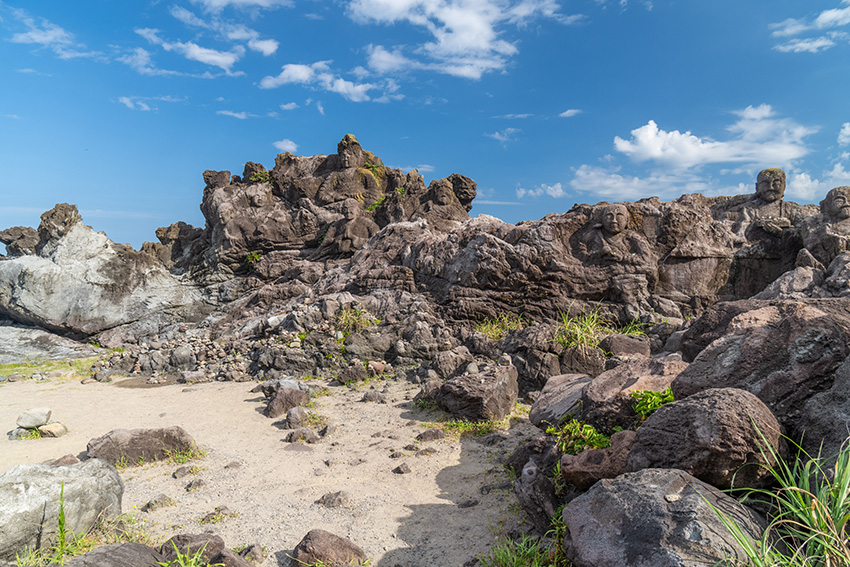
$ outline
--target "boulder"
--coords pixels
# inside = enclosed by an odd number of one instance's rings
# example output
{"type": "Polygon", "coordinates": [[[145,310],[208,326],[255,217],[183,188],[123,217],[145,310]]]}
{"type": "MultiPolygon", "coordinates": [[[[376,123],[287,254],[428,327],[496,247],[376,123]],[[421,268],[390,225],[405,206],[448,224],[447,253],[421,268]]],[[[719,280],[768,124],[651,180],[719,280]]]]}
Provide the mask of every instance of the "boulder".
{"type": "Polygon", "coordinates": [[[805,404],[793,431],[793,438],[812,456],[821,455],[831,462],[845,444],[850,431],[850,358],[836,370],[834,383],[830,389],[812,396],[805,404]]]}
{"type": "Polygon", "coordinates": [[[431,368],[436,371],[438,378],[444,380],[449,379],[464,368],[474,360],[466,346],[460,346],[450,350],[437,353],[431,362],[431,368]]]}
{"type": "Polygon", "coordinates": [[[709,388],[739,388],[751,392],[767,405],[781,423],[791,429],[798,418],[804,403],[815,394],[831,386],[835,370],[848,355],[848,334],[838,318],[811,305],[792,301],[782,301],[766,305],[755,305],[730,319],[724,334],[699,353],[692,363],[675,378],[671,386],[676,399],[682,399],[709,388]]]}
{"type": "Polygon", "coordinates": [[[503,355],[498,364],[492,365],[479,373],[459,376],[444,383],[434,395],[436,402],[455,418],[473,421],[501,420],[512,412],[518,397],[517,370],[511,363],[509,357],[503,355]]]}
{"type": "Polygon", "coordinates": [[[746,555],[713,510],[712,506],[735,520],[748,538],[759,539],[765,526],[764,521],[755,513],[715,488],[681,471],[672,469],[647,469],[599,481],[586,493],[573,500],[562,512],[566,531],[564,542],[565,555],[575,567],[700,567],[721,564],[726,558],[746,562],[746,555]]]}
{"type": "Polygon", "coordinates": [[[295,548],[291,557],[291,567],[299,567],[303,565],[320,564],[341,567],[354,563],[361,563],[367,559],[365,552],[351,541],[321,529],[315,529],[308,532],[295,548]]]}
{"type": "Polygon", "coordinates": [[[776,459],[765,459],[761,453],[783,455],[787,454],[779,423],[764,403],[751,393],[733,388],[722,388],[703,391],[686,399],[666,404],[649,417],[639,428],[626,464],[628,471],[632,472],[647,468],[673,468],[683,470],[701,480],[721,489],[750,487],[761,488],[770,485],[774,478],[765,467],[776,465],[776,459]]]}
{"type": "Polygon", "coordinates": [[[114,517],[120,514],[124,486],[120,476],[113,466],[100,459],[91,459],[77,464],[57,467],[49,465],[20,465],[0,475],[0,533],[0,560],[14,560],[16,553],[23,553],[26,548],[34,549],[47,548],[56,541],[60,501],[64,507],[66,529],[75,534],[88,532],[101,519],[114,517]]]}
{"type": "Polygon", "coordinates": [[[0,243],[5,244],[7,253],[11,257],[36,253],[36,248],[39,242],[39,236],[36,230],[30,227],[16,226],[0,231],[0,243]]]}
{"type": "Polygon", "coordinates": [[[541,468],[535,460],[529,460],[524,466],[521,473],[514,484],[514,491],[530,522],[540,534],[544,534],[550,529],[553,518],[559,506],[554,484],[541,468]]]}
{"type": "Polygon", "coordinates": [[[529,419],[535,426],[545,429],[550,425],[556,425],[563,419],[571,415],[579,415],[581,407],[580,403],[583,389],[591,380],[589,376],[581,374],[564,374],[549,378],[539,396],[532,406],[529,412],[529,419]]]}
{"type": "Polygon", "coordinates": [[[277,389],[274,395],[269,402],[265,411],[265,415],[270,418],[276,418],[287,413],[288,411],[297,406],[306,404],[310,399],[309,394],[302,390],[290,388],[282,387],[277,389]]]}
{"type": "Polygon", "coordinates": [[[209,533],[201,534],[179,534],[172,537],[160,546],[159,551],[165,558],[167,562],[177,561],[177,552],[183,555],[194,555],[202,550],[200,557],[204,563],[208,563],[226,547],[224,541],[220,536],[209,533]]]}
{"type": "Polygon", "coordinates": [[[636,400],[629,394],[638,391],[647,391],[662,392],[668,388],[679,373],[685,370],[688,366],[677,353],[656,358],[632,360],[600,374],[583,387],[581,399],[581,419],[593,425],[600,430],[609,431],[616,426],[627,428],[639,420],[632,407],[636,400]]]}
{"type": "Polygon", "coordinates": [[[50,408],[42,407],[29,409],[19,415],[16,421],[18,427],[29,429],[34,429],[46,424],[49,422],[52,412],[50,408]]]}
{"type": "Polygon", "coordinates": [[[576,455],[565,454],[561,458],[561,476],[564,481],[583,491],[588,489],[599,480],[605,478],[614,478],[627,472],[626,464],[628,455],[635,441],[635,431],[625,430],[615,433],[611,438],[610,447],[602,449],[587,449],[576,455]]]}
{"type": "Polygon", "coordinates": [[[119,463],[128,466],[164,459],[175,453],[183,453],[197,450],[197,446],[194,440],[185,430],[178,426],[172,426],[167,428],[149,429],[136,429],[132,430],[120,429],[114,430],[101,437],[90,440],[87,445],[87,453],[89,457],[102,459],[114,465],[119,463]]]}
{"type": "Polygon", "coordinates": [[[648,357],[651,353],[651,347],[649,339],[645,336],[634,336],[612,333],[602,338],[599,343],[599,348],[608,353],[615,356],[620,355],[631,355],[636,354],[648,357]]]}
{"type": "Polygon", "coordinates": [[[104,546],[88,552],[65,563],[66,567],[160,567],[165,560],[164,556],[155,549],[139,543],[130,542],[104,546]]]}

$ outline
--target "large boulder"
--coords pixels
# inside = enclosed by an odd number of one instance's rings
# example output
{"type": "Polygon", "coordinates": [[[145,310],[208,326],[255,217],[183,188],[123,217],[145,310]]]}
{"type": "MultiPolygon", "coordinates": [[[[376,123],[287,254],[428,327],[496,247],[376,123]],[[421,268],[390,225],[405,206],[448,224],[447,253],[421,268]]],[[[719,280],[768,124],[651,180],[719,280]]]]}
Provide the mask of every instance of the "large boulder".
{"type": "Polygon", "coordinates": [[[189,433],[179,426],[172,426],[167,428],[149,429],[136,429],[132,430],[116,429],[102,436],[89,441],[87,447],[87,453],[90,458],[102,459],[114,465],[119,464],[130,466],[168,458],[173,454],[195,452],[199,449],[189,433]]]}
{"type": "Polygon", "coordinates": [[[709,388],[740,388],[753,393],[766,404],[783,425],[790,428],[798,418],[806,400],[831,386],[835,370],[848,355],[848,334],[840,318],[814,306],[791,301],[781,301],[764,305],[757,305],[732,317],[725,326],[726,332],[698,354],[691,364],[675,378],[671,386],[676,399],[682,399],[709,388]]]}
{"type": "Polygon", "coordinates": [[[362,564],[367,558],[363,550],[349,540],[320,529],[314,529],[307,533],[295,548],[291,557],[291,567],[298,567],[304,565],[325,565],[337,567],[342,567],[353,564],[362,564]]]}
{"type": "Polygon", "coordinates": [[[712,507],[732,518],[747,537],[758,540],[764,529],[764,522],[759,516],[727,495],[682,471],[670,469],[647,469],[599,481],[586,493],[573,500],[563,511],[563,520],[567,530],[564,539],[565,552],[573,567],[706,567],[735,559],[746,563],[746,556],[712,507]]]}
{"type": "Polygon", "coordinates": [[[629,394],[638,391],[647,391],[662,392],[667,389],[678,375],[685,370],[688,366],[678,354],[670,354],[662,357],[647,359],[643,358],[623,363],[599,375],[583,388],[581,403],[582,410],[581,419],[592,424],[598,429],[609,431],[615,427],[628,428],[639,420],[632,407],[636,400],[629,394]]]}
{"type": "Polygon", "coordinates": [[[683,470],[703,481],[722,489],[749,487],[766,487],[774,479],[766,467],[777,465],[776,459],[762,455],[785,455],[786,451],[780,425],[768,408],[754,395],[746,391],[732,388],[706,390],[683,400],[664,405],[646,420],[637,431],[637,436],[626,463],[628,471],[636,471],[647,468],[673,468],[683,470]]]}
{"type": "Polygon", "coordinates": [[[479,373],[459,376],[443,384],[433,396],[437,403],[455,418],[473,421],[501,420],[512,412],[518,397],[517,371],[506,354],[497,363],[484,369],[479,373]]]}
{"type": "Polygon", "coordinates": [[[561,458],[561,478],[567,483],[571,484],[580,490],[587,490],[596,482],[604,478],[614,478],[626,472],[626,466],[627,458],[635,441],[635,431],[625,430],[615,433],[611,438],[610,447],[599,449],[586,449],[577,455],[564,454],[561,458]]]}
{"type": "Polygon", "coordinates": [[[800,417],[793,432],[793,436],[811,456],[821,455],[831,461],[845,445],[850,435],[850,358],[835,371],[835,381],[830,389],[812,396],[803,406],[800,417]]]}
{"type": "Polygon", "coordinates": [[[94,527],[99,520],[121,515],[121,504],[124,486],[119,474],[113,466],[100,459],[91,459],[77,464],[58,467],[47,465],[19,465],[0,476],[0,560],[14,560],[17,553],[23,554],[26,548],[34,550],[51,546],[56,541],[60,506],[64,509],[66,530],[75,534],[84,533],[94,527]]]}

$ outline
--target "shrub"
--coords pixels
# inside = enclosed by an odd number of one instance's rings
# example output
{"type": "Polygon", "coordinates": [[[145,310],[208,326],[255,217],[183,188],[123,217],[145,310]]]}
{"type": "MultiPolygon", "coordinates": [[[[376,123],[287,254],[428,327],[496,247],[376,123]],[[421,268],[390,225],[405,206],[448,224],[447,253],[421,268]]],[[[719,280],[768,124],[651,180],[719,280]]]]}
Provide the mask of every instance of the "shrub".
{"type": "Polygon", "coordinates": [[[367,328],[380,322],[378,319],[372,317],[367,310],[359,308],[345,308],[336,316],[336,327],[346,336],[352,333],[358,333],[367,328]]]}
{"type": "Polygon", "coordinates": [[[631,406],[636,413],[643,421],[663,405],[674,401],[673,390],[669,387],[662,392],[646,391],[635,391],[629,395],[637,401],[631,406]]]}
{"type": "Polygon", "coordinates": [[[606,448],[610,447],[610,437],[598,432],[592,425],[586,423],[575,419],[571,419],[556,427],[552,426],[547,428],[546,433],[556,437],[556,441],[559,451],[563,454],[567,454],[576,455],[589,448],[606,448]]]}
{"type": "Polygon", "coordinates": [[[610,324],[602,318],[598,308],[588,313],[579,315],[574,317],[569,315],[569,311],[565,313],[561,312],[561,323],[556,330],[555,339],[566,347],[598,348],[600,339],[611,332],[610,324]]]}
{"type": "Polygon", "coordinates": [[[259,183],[268,182],[270,178],[268,171],[257,171],[250,176],[249,180],[253,183],[259,183]]]}

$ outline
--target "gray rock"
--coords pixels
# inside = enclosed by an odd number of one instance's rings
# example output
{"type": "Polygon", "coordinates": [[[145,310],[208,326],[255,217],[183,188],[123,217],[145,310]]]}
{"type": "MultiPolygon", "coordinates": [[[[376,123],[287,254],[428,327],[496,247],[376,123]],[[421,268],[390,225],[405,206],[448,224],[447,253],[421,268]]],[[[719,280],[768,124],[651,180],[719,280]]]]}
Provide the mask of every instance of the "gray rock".
{"type": "Polygon", "coordinates": [[[673,468],[683,470],[701,480],[721,489],[750,487],[764,488],[775,480],[766,467],[776,467],[775,459],[765,460],[761,451],[785,456],[787,452],[779,423],[764,403],[751,393],[732,388],[706,390],[683,400],[666,404],[650,416],[640,427],[627,461],[627,469],[631,472],[647,468],[673,468]]]}
{"type": "Polygon", "coordinates": [[[113,466],[99,459],[91,459],[85,462],[59,467],[48,465],[19,465],[0,476],[0,526],[5,527],[0,533],[0,559],[15,560],[15,553],[23,553],[25,548],[36,549],[50,546],[56,540],[61,490],[67,529],[74,533],[83,533],[89,530],[102,518],[110,518],[120,514],[124,486],[120,476],[113,466]]]}
{"type": "Polygon", "coordinates": [[[219,536],[209,533],[201,534],[179,534],[171,538],[161,545],[159,551],[165,558],[165,560],[169,562],[177,560],[177,553],[193,555],[204,549],[200,557],[203,562],[207,563],[225,548],[224,540],[219,536]]]}
{"type": "Polygon", "coordinates": [[[625,430],[615,433],[611,438],[610,447],[602,449],[587,449],[576,455],[565,454],[561,458],[561,476],[564,481],[583,491],[588,489],[596,482],[604,478],[614,478],[627,472],[627,459],[635,441],[635,431],[625,430]]]}
{"type": "Polygon", "coordinates": [[[538,398],[533,404],[529,413],[529,420],[536,426],[544,429],[549,425],[556,425],[564,418],[570,415],[578,415],[581,408],[580,404],[583,387],[592,380],[589,376],[581,374],[564,374],[549,378],[538,398]]]}
{"type": "Polygon", "coordinates": [[[46,424],[49,422],[52,412],[50,408],[40,407],[29,409],[19,415],[16,421],[18,427],[29,429],[34,429],[46,424]]]}
{"type": "Polygon", "coordinates": [[[599,348],[613,355],[625,355],[638,354],[644,356],[650,356],[650,343],[647,337],[643,336],[631,336],[613,333],[603,337],[599,344],[599,348]]]}
{"type": "Polygon", "coordinates": [[[73,559],[66,563],[66,567],[159,567],[165,560],[164,556],[155,549],[139,543],[122,543],[101,547],[73,559]]]}
{"type": "Polygon", "coordinates": [[[298,567],[304,565],[322,563],[332,565],[344,565],[361,563],[367,559],[365,552],[349,540],[320,529],[314,529],[307,533],[295,548],[291,557],[291,567],[298,567]]]}
{"type": "Polygon", "coordinates": [[[834,458],[845,444],[850,431],[850,358],[836,370],[834,383],[829,390],[814,395],[806,402],[793,432],[793,438],[800,441],[803,448],[812,456],[820,454],[830,462],[834,462],[834,458]]]}
{"type": "Polygon", "coordinates": [[[318,443],[321,439],[320,436],[310,429],[301,427],[303,428],[296,429],[288,433],[285,438],[285,441],[290,443],[303,442],[310,444],[318,443]]]}
{"type": "Polygon", "coordinates": [[[524,466],[520,475],[514,484],[514,490],[519,501],[535,529],[541,534],[545,533],[550,529],[553,518],[558,507],[558,501],[553,483],[544,473],[534,460],[529,460],[524,466]]]}
{"type": "Polygon", "coordinates": [[[265,411],[265,415],[270,418],[275,418],[285,414],[294,407],[308,403],[310,398],[306,392],[296,389],[282,387],[277,389],[273,397],[268,404],[265,411]]]}
{"type": "Polygon", "coordinates": [[[565,554],[575,567],[704,567],[721,563],[725,559],[736,559],[746,563],[746,555],[711,508],[709,503],[735,520],[749,538],[760,539],[765,524],[759,516],[720,491],[682,471],[671,469],[646,469],[642,471],[599,481],[586,493],[573,500],[563,511],[566,534],[564,541],[565,554]]]}
{"type": "Polygon", "coordinates": [[[310,412],[305,408],[301,406],[296,406],[288,411],[286,415],[286,427],[289,429],[298,429],[304,427],[310,412]]]}
{"type": "Polygon", "coordinates": [[[518,398],[517,369],[508,361],[507,365],[499,364],[490,366],[478,374],[458,376],[443,384],[434,396],[438,404],[456,418],[475,421],[504,419],[513,409],[518,398]]]}
{"type": "Polygon", "coordinates": [[[142,463],[168,458],[170,454],[193,451],[197,450],[197,446],[194,440],[185,430],[178,426],[155,429],[114,430],[101,437],[93,439],[87,444],[87,452],[89,457],[103,459],[111,464],[122,463],[128,466],[133,466],[142,463]]]}
{"type": "Polygon", "coordinates": [[[350,507],[353,501],[350,494],[345,491],[337,491],[339,492],[325,493],[316,503],[329,508],[350,507]]]}
{"type": "Polygon", "coordinates": [[[465,346],[460,346],[450,350],[437,353],[431,362],[431,368],[436,371],[439,379],[445,380],[450,378],[473,361],[473,357],[469,351],[465,346]]]}
{"type": "Polygon", "coordinates": [[[44,437],[48,437],[55,438],[60,437],[66,435],[69,431],[67,427],[63,424],[59,422],[52,422],[39,427],[38,430],[42,435],[44,437]]]}

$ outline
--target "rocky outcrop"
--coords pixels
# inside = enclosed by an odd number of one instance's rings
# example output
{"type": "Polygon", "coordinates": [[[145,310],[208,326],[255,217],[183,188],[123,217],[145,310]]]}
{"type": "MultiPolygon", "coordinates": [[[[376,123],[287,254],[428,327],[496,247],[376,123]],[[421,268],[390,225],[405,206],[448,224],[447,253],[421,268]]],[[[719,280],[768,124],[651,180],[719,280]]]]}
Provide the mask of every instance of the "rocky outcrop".
{"type": "Polygon", "coordinates": [[[86,336],[133,323],[148,324],[176,317],[189,321],[197,320],[204,311],[199,293],[190,286],[182,285],[156,260],[127,246],[113,243],[102,233],[97,233],[83,224],[75,206],[59,205],[44,214],[38,231],[39,239],[35,254],[27,254],[0,263],[0,314],[21,322],[40,326],[58,332],[86,336]]]}
{"type": "Polygon", "coordinates": [[[647,469],[639,472],[624,474],[614,479],[598,481],[588,492],[572,501],[563,511],[563,520],[566,527],[564,546],[567,557],[575,567],[672,567],[713,565],[730,559],[746,562],[746,556],[712,508],[719,510],[736,521],[748,538],[759,540],[764,528],[763,520],[731,497],[681,471],[670,469],[647,469]]]}
{"type": "Polygon", "coordinates": [[[56,541],[59,512],[62,505],[65,516],[65,527],[71,533],[86,533],[100,520],[120,515],[124,484],[115,468],[103,460],[92,459],[87,461],[67,466],[56,467],[49,465],[19,465],[0,476],[0,525],[4,526],[0,533],[0,560],[15,560],[16,553],[23,554],[27,548],[34,550],[50,547],[56,541]]]}
{"type": "Polygon", "coordinates": [[[650,416],[638,429],[634,445],[628,455],[627,470],[636,471],[647,468],[670,468],[683,470],[701,480],[721,489],[738,488],[762,488],[772,483],[774,478],[767,468],[778,465],[773,455],[788,456],[779,423],[767,407],[752,393],[732,388],[722,388],[703,391],[684,400],[666,404],[650,416]]]}

